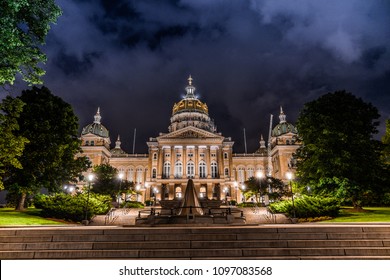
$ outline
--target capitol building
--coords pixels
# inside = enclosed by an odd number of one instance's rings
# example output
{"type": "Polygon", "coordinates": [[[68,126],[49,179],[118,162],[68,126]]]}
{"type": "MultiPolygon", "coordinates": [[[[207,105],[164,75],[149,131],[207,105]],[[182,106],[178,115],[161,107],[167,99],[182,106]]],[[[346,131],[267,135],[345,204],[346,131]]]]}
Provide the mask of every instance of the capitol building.
{"type": "Polygon", "coordinates": [[[296,139],[297,131],[294,126],[286,121],[286,116],[280,107],[279,123],[270,129],[270,135],[267,144],[261,135],[258,149],[250,153],[236,154],[233,150],[234,140],[219,133],[216,126],[210,117],[207,104],[198,99],[196,95],[193,80],[190,75],[184,98],[173,105],[168,131],[149,138],[147,142],[148,154],[130,154],[121,149],[121,141],[118,135],[114,148],[109,147],[111,143],[109,131],[101,122],[101,113],[99,108],[94,118],[94,122],[84,127],[81,134],[83,155],[89,158],[93,166],[107,163],[118,169],[124,180],[132,181],[141,193],[139,200],[143,202],[147,200],[167,200],[180,199],[183,195],[189,178],[193,179],[195,187],[200,199],[222,199],[229,198],[241,202],[243,198],[242,194],[243,182],[254,176],[267,175],[280,179],[287,182],[286,172],[294,172],[294,163],[293,154],[299,146],[296,139]]]}

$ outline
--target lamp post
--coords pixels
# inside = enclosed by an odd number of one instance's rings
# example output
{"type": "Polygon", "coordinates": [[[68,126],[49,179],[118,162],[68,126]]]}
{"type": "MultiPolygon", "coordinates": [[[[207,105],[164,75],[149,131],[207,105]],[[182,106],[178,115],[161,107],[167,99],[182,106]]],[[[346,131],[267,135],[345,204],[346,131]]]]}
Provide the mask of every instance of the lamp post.
{"type": "Polygon", "coordinates": [[[262,179],[264,176],[263,172],[259,171],[256,174],[256,176],[259,181],[259,198],[260,204],[261,206],[262,198],[262,190],[261,192],[262,186],[262,179]]]}
{"type": "Polygon", "coordinates": [[[120,196],[121,190],[122,180],[124,176],[124,174],[123,173],[119,173],[118,175],[119,181],[120,179],[118,192],[117,197],[118,208],[120,205],[120,196]]]}
{"type": "Polygon", "coordinates": [[[83,222],[84,225],[88,225],[89,221],[88,218],[88,214],[89,200],[90,194],[91,182],[93,181],[94,177],[94,176],[92,173],[88,175],[88,181],[87,198],[85,212],[85,218],[83,222]]]}
{"type": "Polygon", "coordinates": [[[289,185],[291,192],[292,200],[293,214],[293,218],[297,217],[296,216],[295,212],[294,197],[292,186],[292,182],[291,182],[293,178],[293,173],[289,171],[286,174],[286,176],[289,181],[289,185]]]}

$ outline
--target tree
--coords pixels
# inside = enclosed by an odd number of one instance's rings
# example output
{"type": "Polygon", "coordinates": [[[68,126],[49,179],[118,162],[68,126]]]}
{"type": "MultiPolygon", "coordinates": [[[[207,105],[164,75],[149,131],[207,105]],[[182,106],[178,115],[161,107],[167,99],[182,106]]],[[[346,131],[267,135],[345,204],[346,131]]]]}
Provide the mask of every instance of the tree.
{"type": "Polygon", "coordinates": [[[109,164],[101,164],[93,167],[93,172],[95,176],[93,187],[91,191],[95,193],[102,194],[107,194],[114,198],[118,194],[120,186],[120,181],[118,177],[118,170],[114,167],[109,164]]]}
{"type": "Polygon", "coordinates": [[[383,151],[382,157],[384,164],[386,164],[390,169],[390,120],[386,120],[386,129],[385,134],[382,138],[382,142],[384,146],[383,151]]]}
{"type": "Polygon", "coordinates": [[[34,87],[30,90],[23,91],[19,99],[26,104],[18,119],[20,128],[16,135],[27,138],[30,142],[25,147],[23,154],[19,160],[23,169],[12,168],[9,178],[6,182],[6,189],[13,193],[18,194],[19,198],[17,209],[22,210],[26,196],[35,193],[42,188],[46,188],[51,192],[55,192],[59,191],[63,184],[76,181],[80,177],[82,172],[87,170],[90,161],[85,157],[76,157],[76,154],[81,153],[81,142],[78,138],[78,119],[74,113],[72,107],[59,97],[55,96],[45,87],[40,88],[34,87]]]}
{"type": "Polygon", "coordinates": [[[256,200],[262,196],[267,195],[273,199],[277,199],[282,197],[285,193],[285,187],[284,182],[280,180],[270,176],[265,177],[261,178],[250,177],[247,181],[244,182],[245,187],[244,193],[245,197],[255,196],[256,200]]]}
{"type": "Polygon", "coordinates": [[[297,151],[297,174],[300,184],[311,187],[312,194],[337,195],[343,198],[350,198],[355,208],[361,208],[367,191],[378,189],[380,175],[382,168],[380,160],[380,143],[372,138],[377,131],[379,112],[372,104],[367,103],[351,94],[344,91],[338,91],[333,93],[329,93],[312,102],[306,103],[298,118],[297,125],[298,132],[303,144],[297,151]]]}
{"type": "Polygon", "coordinates": [[[13,84],[16,74],[20,74],[24,80],[32,84],[37,84],[41,83],[40,77],[46,72],[38,64],[45,62],[46,58],[45,54],[40,50],[40,46],[45,43],[45,38],[50,28],[50,24],[55,22],[61,13],[60,8],[56,5],[54,0],[41,0],[37,1],[27,0],[2,0],[0,3],[0,85],[7,83],[13,84]]]}
{"type": "Polygon", "coordinates": [[[20,99],[14,98],[7,96],[0,104],[0,175],[0,189],[1,191],[4,187],[3,183],[4,177],[8,177],[7,172],[11,167],[16,168],[22,168],[22,166],[18,159],[22,155],[25,144],[29,142],[25,137],[14,135],[19,129],[17,119],[22,111],[24,104],[20,99]]]}

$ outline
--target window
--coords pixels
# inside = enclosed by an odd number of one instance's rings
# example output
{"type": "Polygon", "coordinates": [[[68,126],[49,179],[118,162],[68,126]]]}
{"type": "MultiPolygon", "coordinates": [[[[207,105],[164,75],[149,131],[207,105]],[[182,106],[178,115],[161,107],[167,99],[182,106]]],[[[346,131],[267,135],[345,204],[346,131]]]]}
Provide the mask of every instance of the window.
{"type": "Polygon", "coordinates": [[[195,174],[194,173],[194,163],[191,161],[190,160],[187,164],[187,174],[188,178],[193,178],[195,174]]]}
{"type": "Polygon", "coordinates": [[[136,182],[139,183],[143,181],[142,178],[143,172],[142,168],[138,168],[137,171],[137,178],[136,182]]]}
{"type": "Polygon", "coordinates": [[[154,167],[152,170],[152,178],[155,179],[156,177],[156,170],[154,167]]]}
{"type": "Polygon", "coordinates": [[[229,169],[227,168],[226,167],[224,171],[225,175],[225,176],[229,176],[229,169]]]}
{"type": "Polygon", "coordinates": [[[166,162],[164,163],[163,174],[163,178],[169,178],[170,172],[170,162],[166,162]]]}
{"type": "Polygon", "coordinates": [[[245,180],[244,171],[244,167],[243,169],[242,167],[238,169],[238,179],[239,183],[243,183],[245,180]]]}
{"type": "Polygon", "coordinates": [[[228,159],[228,153],[224,153],[224,159],[228,159]]]}
{"type": "Polygon", "coordinates": [[[165,157],[168,158],[170,157],[170,154],[166,153],[168,154],[165,154],[165,157]]]}
{"type": "Polygon", "coordinates": [[[199,164],[199,174],[200,178],[206,178],[207,174],[206,173],[206,163],[203,161],[202,160],[199,164]]]}
{"type": "Polygon", "coordinates": [[[206,198],[207,196],[207,188],[205,186],[201,186],[199,195],[201,199],[202,198],[206,198]]]}
{"type": "Polygon", "coordinates": [[[254,177],[254,168],[248,168],[247,171],[247,177],[248,179],[252,177],[254,177]]]}
{"type": "Polygon", "coordinates": [[[86,141],[85,144],[87,147],[89,145],[89,141],[86,141]]]}
{"type": "Polygon", "coordinates": [[[153,156],[153,160],[157,160],[157,153],[154,153],[153,156]]]}
{"type": "Polygon", "coordinates": [[[94,140],[91,141],[91,146],[94,146],[94,140]]]}
{"type": "Polygon", "coordinates": [[[212,162],[211,165],[211,177],[213,178],[217,178],[218,174],[217,168],[217,164],[216,162],[212,162]]]}
{"type": "Polygon", "coordinates": [[[127,179],[132,182],[134,182],[134,171],[131,167],[131,169],[128,169],[128,174],[127,179]]]}
{"type": "Polygon", "coordinates": [[[193,157],[193,153],[188,153],[188,157],[193,157]]]}
{"type": "Polygon", "coordinates": [[[178,161],[175,164],[175,172],[174,174],[175,178],[182,178],[183,172],[183,166],[182,162],[178,161]]]}
{"type": "Polygon", "coordinates": [[[205,154],[204,153],[200,153],[199,156],[201,157],[205,157],[205,154]]]}
{"type": "Polygon", "coordinates": [[[181,157],[181,153],[177,153],[176,156],[177,158],[181,157]]]}
{"type": "Polygon", "coordinates": [[[182,191],[181,187],[176,187],[175,190],[175,198],[180,199],[182,198],[182,191]]]}
{"type": "Polygon", "coordinates": [[[213,153],[212,152],[211,157],[216,157],[216,155],[217,154],[213,153]]]}

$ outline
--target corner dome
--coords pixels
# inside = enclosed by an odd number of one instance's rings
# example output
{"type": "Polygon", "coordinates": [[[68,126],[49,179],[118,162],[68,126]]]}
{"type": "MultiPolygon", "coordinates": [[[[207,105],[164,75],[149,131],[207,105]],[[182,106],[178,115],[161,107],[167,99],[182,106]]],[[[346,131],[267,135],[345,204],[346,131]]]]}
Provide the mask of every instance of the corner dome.
{"type": "Polygon", "coordinates": [[[111,151],[110,151],[113,157],[116,157],[127,156],[127,153],[126,152],[122,150],[121,145],[120,137],[119,134],[117,139],[115,148],[111,149],[111,151]]]}
{"type": "Polygon", "coordinates": [[[94,121],[93,123],[86,126],[82,129],[82,131],[81,135],[85,135],[90,133],[101,137],[108,138],[109,136],[109,132],[106,127],[102,125],[100,121],[101,119],[100,113],[100,109],[99,107],[96,114],[94,117],[94,121]]]}
{"type": "Polygon", "coordinates": [[[273,128],[271,136],[275,137],[280,136],[284,134],[291,133],[297,134],[298,132],[294,125],[291,124],[286,121],[286,116],[283,111],[282,106],[280,109],[280,114],[279,116],[280,122],[273,128]]]}

